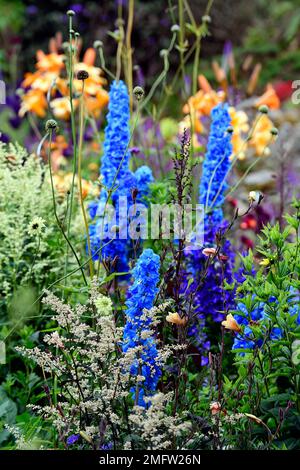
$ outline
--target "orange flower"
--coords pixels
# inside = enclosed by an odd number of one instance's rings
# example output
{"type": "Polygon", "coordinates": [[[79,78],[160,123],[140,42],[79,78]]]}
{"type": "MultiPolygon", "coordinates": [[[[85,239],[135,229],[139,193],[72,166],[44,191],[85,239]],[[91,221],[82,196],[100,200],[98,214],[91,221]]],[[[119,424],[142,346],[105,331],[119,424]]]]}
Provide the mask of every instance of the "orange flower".
{"type": "Polygon", "coordinates": [[[109,100],[109,96],[105,89],[99,88],[97,91],[96,96],[86,96],[85,99],[85,104],[89,114],[96,118],[99,117],[101,110],[107,105],[109,100]]]}
{"type": "Polygon", "coordinates": [[[40,50],[38,50],[37,53],[37,61],[36,66],[38,70],[48,72],[53,72],[57,74],[64,68],[65,68],[65,56],[62,54],[53,53],[47,54],[40,50]]]}
{"type": "Polygon", "coordinates": [[[234,318],[232,314],[228,314],[226,317],[226,320],[222,321],[222,327],[223,325],[226,329],[231,330],[237,332],[241,332],[241,328],[240,326],[234,318]]]}
{"type": "MultiPolygon", "coordinates": [[[[40,117],[45,117],[45,110],[46,96],[51,88],[51,97],[55,98],[50,103],[56,118],[66,120],[70,118],[71,109],[69,99],[69,87],[66,79],[60,76],[61,72],[66,70],[65,60],[65,56],[56,52],[58,50],[52,41],[51,52],[47,54],[40,50],[37,53],[37,61],[36,65],[37,71],[33,73],[26,74],[22,84],[24,88],[31,88],[22,96],[22,108],[21,115],[28,111],[34,112],[40,117]],[[43,106],[37,107],[34,101],[38,97],[43,106]],[[33,90],[38,90],[39,94],[33,92],[33,90]],[[57,91],[62,95],[58,96],[57,91]]],[[[89,114],[96,118],[100,115],[101,110],[108,104],[108,93],[101,87],[108,82],[102,76],[102,70],[94,66],[96,55],[96,51],[90,47],[84,55],[83,62],[75,62],[74,67],[74,80],[73,82],[74,90],[81,94],[82,88],[82,81],[76,79],[76,75],[79,70],[86,70],[89,75],[84,85],[84,98],[87,111],[89,114]]],[[[73,99],[75,109],[78,105],[78,100],[73,99]]]]}
{"type": "Polygon", "coordinates": [[[265,92],[261,97],[256,100],[255,105],[258,108],[263,105],[267,106],[271,109],[275,109],[275,110],[280,108],[280,100],[275,90],[271,84],[268,84],[265,92]]]}
{"type": "Polygon", "coordinates": [[[179,326],[184,326],[187,324],[188,320],[188,319],[186,316],[182,317],[176,312],[174,313],[169,313],[166,318],[166,320],[167,322],[175,324],[179,326]]]}
{"type": "Polygon", "coordinates": [[[43,92],[43,91],[36,89],[30,89],[22,98],[22,102],[19,113],[20,117],[22,117],[28,112],[32,112],[41,118],[45,118],[47,106],[47,101],[43,92]]]}

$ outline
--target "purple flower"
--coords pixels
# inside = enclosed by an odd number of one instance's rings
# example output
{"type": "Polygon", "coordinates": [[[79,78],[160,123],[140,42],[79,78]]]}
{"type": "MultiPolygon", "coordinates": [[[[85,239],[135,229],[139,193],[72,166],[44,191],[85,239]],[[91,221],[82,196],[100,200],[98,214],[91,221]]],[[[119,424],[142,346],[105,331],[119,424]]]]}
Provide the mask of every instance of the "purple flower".
{"type": "Polygon", "coordinates": [[[74,434],[70,435],[67,439],[67,445],[69,446],[75,444],[78,440],[80,436],[79,434],[74,434]]]}

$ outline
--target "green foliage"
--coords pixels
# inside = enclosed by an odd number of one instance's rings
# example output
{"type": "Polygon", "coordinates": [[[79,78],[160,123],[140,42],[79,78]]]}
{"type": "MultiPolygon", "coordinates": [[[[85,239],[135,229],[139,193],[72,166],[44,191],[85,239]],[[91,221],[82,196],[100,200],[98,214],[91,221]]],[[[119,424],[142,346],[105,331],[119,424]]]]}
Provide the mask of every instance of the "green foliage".
{"type": "MultiPolygon", "coordinates": [[[[63,274],[63,265],[55,261],[65,255],[65,243],[58,227],[53,221],[53,204],[51,188],[48,175],[48,167],[39,161],[37,157],[28,154],[24,149],[17,145],[4,146],[0,145],[0,179],[2,191],[0,206],[0,264],[1,302],[0,311],[3,318],[9,311],[10,319],[14,322],[20,314],[24,315],[37,296],[37,292],[51,283],[63,274]],[[38,217],[44,221],[45,228],[35,234],[30,229],[30,223],[38,217]]],[[[66,203],[58,204],[59,216],[63,219],[66,208],[66,203]]],[[[29,314],[34,314],[35,310],[30,309],[29,314]]],[[[77,239],[81,235],[79,226],[78,232],[77,239]]]]}
{"type": "MultiPolygon", "coordinates": [[[[237,306],[244,305],[250,316],[247,320],[250,321],[251,338],[255,343],[256,347],[234,350],[236,364],[238,368],[238,391],[244,395],[238,408],[261,417],[270,430],[272,437],[269,445],[273,446],[292,448],[298,445],[297,439],[300,427],[300,371],[299,350],[300,328],[298,324],[299,308],[299,296],[300,250],[299,239],[300,209],[298,201],[293,203],[294,213],[286,216],[288,224],[284,230],[280,229],[279,224],[264,226],[257,250],[270,263],[266,266],[262,266],[255,274],[247,274],[244,283],[238,287],[237,306]],[[251,312],[264,303],[264,317],[257,321],[251,321],[251,312]],[[280,336],[274,337],[274,328],[280,329],[280,336]]],[[[248,272],[252,267],[253,257],[251,252],[243,261],[248,272]]],[[[244,311],[238,309],[233,312],[245,317],[244,311]]],[[[253,429],[254,435],[259,434],[261,430],[253,429]]]]}

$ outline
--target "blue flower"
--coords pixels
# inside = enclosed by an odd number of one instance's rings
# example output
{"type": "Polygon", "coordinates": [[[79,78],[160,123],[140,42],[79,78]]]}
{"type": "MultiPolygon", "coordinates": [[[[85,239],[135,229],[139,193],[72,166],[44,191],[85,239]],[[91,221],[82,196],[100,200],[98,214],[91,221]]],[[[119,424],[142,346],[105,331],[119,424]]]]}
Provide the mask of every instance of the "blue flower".
{"type": "MultiPolygon", "coordinates": [[[[101,240],[101,235],[104,229],[105,233],[109,232],[109,225],[115,225],[119,227],[124,221],[120,214],[119,197],[122,196],[127,201],[129,206],[132,201],[131,193],[133,188],[137,187],[138,191],[137,202],[148,193],[148,185],[153,179],[151,170],[145,166],[138,169],[134,175],[130,170],[129,165],[130,153],[128,149],[130,138],[130,120],[129,97],[126,85],[121,81],[118,82],[114,81],[111,86],[109,94],[110,99],[108,108],[107,123],[105,130],[105,139],[103,149],[104,149],[101,164],[101,172],[104,187],[101,192],[99,200],[90,204],[89,211],[91,218],[95,220],[90,226],[90,236],[93,258],[95,260],[99,259],[99,248],[103,245],[100,258],[108,258],[113,259],[117,257],[116,271],[121,272],[128,271],[128,265],[129,253],[131,246],[128,236],[120,238],[116,232],[113,236],[101,240]],[[115,210],[116,218],[111,224],[107,223],[103,224],[103,214],[109,188],[112,192],[111,201],[115,210]],[[113,242],[110,238],[114,238],[113,242]]],[[[126,230],[127,232],[127,214],[125,214],[126,230]]]]}
{"type": "MultiPolygon", "coordinates": [[[[266,305],[264,302],[260,302],[249,312],[244,304],[240,302],[237,305],[237,310],[242,313],[234,316],[237,322],[241,325],[245,325],[243,335],[238,334],[235,338],[232,349],[246,349],[251,350],[257,347],[262,347],[263,341],[261,338],[255,339],[253,332],[250,325],[250,321],[258,322],[260,329],[264,335],[269,330],[271,320],[270,316],[266,312],[266,305]]],[[[298,302],[297,304],[291,305],[288,312],[295,320],[298,325],[300,324],[300,308],[298,302]]],[[[283,335],[282,329],[275,325],[269,333],[270,340],[275,341],[281,339],[283,335]]],[[[270,297],[268,302],[274,302],[279,303],[275,297],[270,297]]],[[[245,355],[245,352],[240,352],[241,357],[245,355]]],[[[289,304],[292,300],[291,296],[288,300],[289,304]]],[[[294,294],[292,290],[290,294],[294,294]]]]}
{"type": "Polygon", "coordinates": [[[210,209],[208,216],[209,221],[214,225],[220,226],[223,216],[222,206],[224,202],[224,195],[228,187],[226,182],[226,178],[230,165],[230,157],[232,153],[231,135],[227,130],[231,122],[227,104],[219,104],[212,110],[211,117],[212,121],[211,126],[207,149],[203,165],[202,174],[199,190],[199,203],[204,205],[206,209],[210,209]]]}
{"type": "MultiPolygon", "coordinates": [[[[125,352],[138,346],[142,346],[142,351],[140,357],[143,366],[138,365],[138,359],[131,365],[131,372],[132,376],[141,375],[146,379],[140,384],[139,391],[138,402],[141,406],[145,406],[143,397],[151,395],[156,390],[157,384],[161,375],[161,371],[157,364],[157,351],[155,337],[146,335],[145,339],[142,335],[143,330],[149,330],[151,318],[145,318],[143,314],[143,309],[151,309],[158,291],[157,285],[159,281],[160,258],[150,249],[145,249],[139,258],[135,267],[132,272],[134,281],[129,289],[126,304],[127,308],[126,315],[126,324],[124,329],[123,342],[123,351],[125,352]]],[[[136,390],[133,388],[131,393],[135,394],[136,390]]]]}
{"type": "Polygon", "coordinates": [[[70,435],[67,439],[67,444],[68,446],[72,445],[77,442],[80,436],[79,434],[74,434],[70,435]]]}
{"type": "Polygon", "coordinates": [[[153,176],[152,171],[148,166],[144,165],[140,167],[139,167],[134,174],[135,177],[136,187],[138,190],[138,199],[141,200],[146,196],[149,194],[149,184],[153,182],[154,180],[153,176]]]}

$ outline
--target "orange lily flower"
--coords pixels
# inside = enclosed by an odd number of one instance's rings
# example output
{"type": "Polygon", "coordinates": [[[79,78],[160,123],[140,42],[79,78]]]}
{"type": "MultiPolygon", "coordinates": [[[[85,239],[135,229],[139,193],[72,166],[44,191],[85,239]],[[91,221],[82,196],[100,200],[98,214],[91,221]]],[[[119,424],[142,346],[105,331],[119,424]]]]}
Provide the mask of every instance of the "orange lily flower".
{"type": "Polygon", "coordinates": [[[44,118],[46,114],[47,105],[47,101],[44,94],[42,90],[36,89],[30,89],[22,98],[22,102],[19,113],[20,117],[23,117],[27,112],[31,112],[35,113],[38,117],[44,118]]]}
{"type": "Polygon", "coordinates": [[[268,84],[265,92],[261,97],[256,100],[255,106],[258,108],[263,105],[267,106],[271,109],[275,109],[275,110],[280,108],[280,100],[275,90],[271,84],[268,84]]]}

